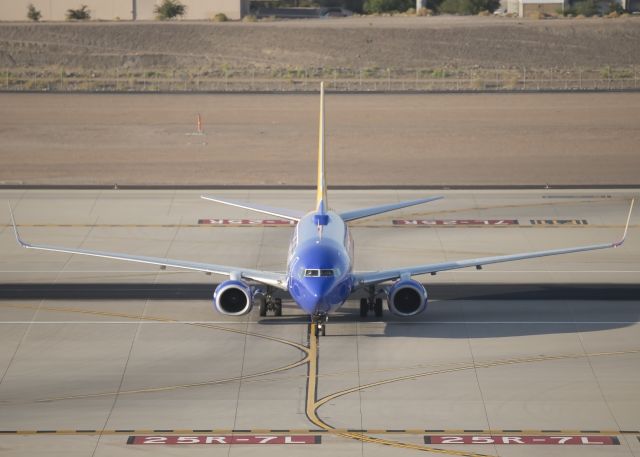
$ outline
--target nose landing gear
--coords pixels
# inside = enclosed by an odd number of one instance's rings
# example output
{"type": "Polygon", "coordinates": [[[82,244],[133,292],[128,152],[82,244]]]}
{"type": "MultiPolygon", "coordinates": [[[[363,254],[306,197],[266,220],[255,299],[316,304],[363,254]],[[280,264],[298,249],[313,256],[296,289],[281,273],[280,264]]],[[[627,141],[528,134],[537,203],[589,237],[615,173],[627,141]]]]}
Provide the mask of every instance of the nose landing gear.
{"type": "Polygon", "coordinates": [[[322,336],[326,336],[326,323],[328,320],[328,316],[325,314],[318,314],[312,316],[312,324],[315,324],[315,337],[322,336]]]}

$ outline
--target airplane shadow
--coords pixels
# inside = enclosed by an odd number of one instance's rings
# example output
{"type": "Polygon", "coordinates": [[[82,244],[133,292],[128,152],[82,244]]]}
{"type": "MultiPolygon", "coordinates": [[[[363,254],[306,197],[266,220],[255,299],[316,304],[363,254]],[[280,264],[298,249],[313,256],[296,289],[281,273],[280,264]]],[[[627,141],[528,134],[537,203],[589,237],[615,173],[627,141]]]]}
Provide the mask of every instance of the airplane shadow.
{"type": "MultiPolygon", "coordinates": [[[[430,301],[426,312],[417,316],[403,318],[392,315],[386,308],[382,320],[370,316],[363,321],[374,325],[361,325],[357,334],[370,337],[455,338],[486,338],[599,331],[628,327],[640,321],[640,284],[462,284],[427,285],[430,301]]],[[[100,283],[88,284],[0,284],[0,300],[210,300],[216,285],[199,283],[193,284],[100,283]]],[[[353,336],[353,327],[338,324],[353,324],[360,321],[357,294],[329,319],[326,337],[353,336]]],[[[257,318],[260,325],[306,324],[310,317],[300,313],[288,296],[282,295],[285,306],[283,317],[257,318]]]]}

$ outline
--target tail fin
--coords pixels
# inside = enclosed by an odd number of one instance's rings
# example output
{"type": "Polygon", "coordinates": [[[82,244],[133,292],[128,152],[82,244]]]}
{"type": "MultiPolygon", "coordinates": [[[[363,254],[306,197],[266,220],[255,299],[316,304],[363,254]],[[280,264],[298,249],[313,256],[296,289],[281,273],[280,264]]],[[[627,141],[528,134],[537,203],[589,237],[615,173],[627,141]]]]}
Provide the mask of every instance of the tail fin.
{"type": "Polygon", "coordinates": [[[316,206],[317,210],[320,214],[324,214],[328,210],[325,162],[325,150],[324,117],[324,83],[321,81],[320,92],[320,106],[319,129],[318,165],[317,176],[317,195],[316,206]]]}

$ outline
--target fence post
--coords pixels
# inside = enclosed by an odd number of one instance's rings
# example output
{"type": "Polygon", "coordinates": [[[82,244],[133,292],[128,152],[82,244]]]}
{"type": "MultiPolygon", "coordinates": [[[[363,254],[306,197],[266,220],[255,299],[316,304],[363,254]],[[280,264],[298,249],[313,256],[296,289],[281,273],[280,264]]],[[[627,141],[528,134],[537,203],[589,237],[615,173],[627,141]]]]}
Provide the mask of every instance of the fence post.
{"type": "Polygon", "coordinates": [[[580,67],[579,72],[579,89],[582,90],[582,70],[580,67]]]}
{"type": "Polygon", "coordinates": [[[526,71],[526,67],[523,67],[523,90],[527,91],[526,90],[526,82],[527,84],[526,76],[527,78],[526,71]]]}

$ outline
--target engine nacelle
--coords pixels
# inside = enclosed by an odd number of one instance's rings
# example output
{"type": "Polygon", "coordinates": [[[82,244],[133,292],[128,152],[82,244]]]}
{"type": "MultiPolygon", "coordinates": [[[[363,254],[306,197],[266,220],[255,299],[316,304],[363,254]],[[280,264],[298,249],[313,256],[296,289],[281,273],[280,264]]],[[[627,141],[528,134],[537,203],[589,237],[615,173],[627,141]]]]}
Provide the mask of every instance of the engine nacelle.
{"type": "Polygon", "coordinates": [[[213,301],[215,309],[222,314],[226,315],[237,316],[245,315],[251,311],[253,304],[253,292],[251,287],[243,281],[235,280],[228,280],[219,284],[215,290],[213,297],[213,301]]]}
{"type": "Polygon", "coordinates": [[[391,286],[388,291],[388,305],[389,309],[393,314],[401,316],[412,316],[422,312],[427,308],[427,293],[424,287],[417,281],[410,279],[400,279],[391,286]]]}

